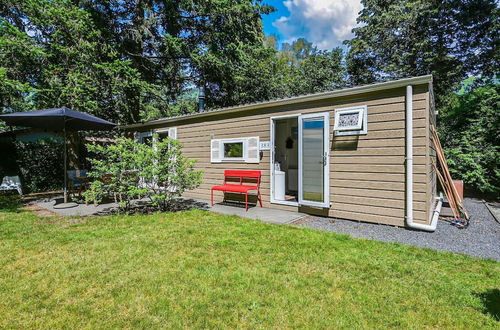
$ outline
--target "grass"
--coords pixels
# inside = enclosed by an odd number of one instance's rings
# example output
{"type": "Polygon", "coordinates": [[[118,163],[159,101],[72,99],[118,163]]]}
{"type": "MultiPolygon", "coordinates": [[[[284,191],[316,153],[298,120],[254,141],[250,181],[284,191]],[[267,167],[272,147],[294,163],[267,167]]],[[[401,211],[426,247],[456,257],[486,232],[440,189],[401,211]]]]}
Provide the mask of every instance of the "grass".
{"type": "Polygon", "coordinates": [[[109,328],[126,327],[157,328],[161,327],[232,328],[306,327],[311,328],[372,328],[377,327],[410,328],[498,328],[500,263],[466,256],[400,245],[351,238],[347,236],[295,227],[274,225],[202,211],[194,211],[172,214],[100,217],[83,219],[53,218],[40,219],[32,212],[11,203],[3,203],[0,208],[0,328],[109,328]]]}

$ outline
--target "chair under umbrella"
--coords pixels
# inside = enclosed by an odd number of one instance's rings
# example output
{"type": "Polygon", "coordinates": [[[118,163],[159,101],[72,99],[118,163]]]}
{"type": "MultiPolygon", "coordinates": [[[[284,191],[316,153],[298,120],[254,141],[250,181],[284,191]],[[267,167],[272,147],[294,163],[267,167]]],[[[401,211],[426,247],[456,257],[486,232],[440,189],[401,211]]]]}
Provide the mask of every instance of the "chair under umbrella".
{"type": "Polygon", "coordinates": [[[67,131],[83,131],[90,130],[99,131],[110,130],[114,128],[116,124],[88,114],[62,107],[63,108],[55,108],[33,111],[12,113],[8,114],[0,115],[0,120],[4,120],[8,126],[20,126],[47,129],[63,132],[64,140],[64,204],[68,203],[67,184],[67,131]]]}

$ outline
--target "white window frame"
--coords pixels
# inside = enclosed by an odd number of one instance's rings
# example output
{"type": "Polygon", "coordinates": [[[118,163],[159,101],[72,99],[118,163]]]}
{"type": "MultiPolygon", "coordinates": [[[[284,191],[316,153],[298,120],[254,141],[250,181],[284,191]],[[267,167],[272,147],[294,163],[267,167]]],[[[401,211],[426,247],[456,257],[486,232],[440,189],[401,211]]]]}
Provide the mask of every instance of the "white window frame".
{"type": "MultiPolygon", "coordinates": [[[[168,127],[170,128],[155,129],[154,132],[159,137],[160,134],[167,134],[167,138],[174,139],[176,139],[177,131],[177,127],[168,127]]],[[[177,189],[178,188],[172,185],[165,188],[166,189],[172,192],[176,191],[177,189]]],[[[157,139],[153,139],[153,146],[157,151],[157,143],[160,141],[157,139]]]]}
{"type": "Polygon", "coordinates": [[[168,138],[173,139],[177,139],[177,127],[168,127],[170,128],[166,128],[156,129],[155,128],[154,133],[161,134],[167,133],[168,138]]]}
{"type": "Polygon", "coordinates": [[[367,135],[368,117],[367,108],[366,104],[361,106],[357,106],[344,108],[335,109],[334,130],[334,136],[357,135],[367,135]],[[358,125],[338,128],[338,124],[339,120],[341,114],[345,114],[348,113],[359,113],[359,120],[358,125]]]}
{"type": "MultiPolygon", "coordinates": [[[[168,138],[169,136],[170,138],[170,130],[168,129],[158,129],[153,132],[159,135],[164,134],[166,133],[168,138]]],[[[157,142],[156,140],[155,142],[157,142]]]]}
{"type": "MultiPolygon", "coordinates": [[[[137,140],[140,144],[144,143],[144,138],[151,137],[151,142],[152,146],[156,151],[158,141],[155,137],[154,139],[155,134],[162,134],[167,133],[168,138],[176,139],[177,128],[175,127],[171,127],[169,128],[157,129],[141,132],[136,133],[137,140]]],[[[139,185],[143,187],[144,185],[144,179],[140,177],[139,185]]],[[[166,189],[170,189],[173,191],[177,188],[173,187],[169,187],[166,189]]]]}

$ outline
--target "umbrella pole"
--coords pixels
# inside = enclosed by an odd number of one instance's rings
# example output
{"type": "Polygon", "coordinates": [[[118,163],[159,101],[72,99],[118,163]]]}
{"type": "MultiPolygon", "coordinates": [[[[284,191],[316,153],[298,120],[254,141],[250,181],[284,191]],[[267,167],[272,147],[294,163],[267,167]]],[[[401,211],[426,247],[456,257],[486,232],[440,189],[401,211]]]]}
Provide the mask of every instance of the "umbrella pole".
{"type": "Polygon", "coordinates": [[[64,201],[63,203],[54,205],[55,210],[56,209],[61,209],[75,207],[79,205],[76,203],[72,203],[68,202],[67,180],[67,142],[66,121],[63,129],[64,143],[64,149],[63,147],[64,153],[64,186],[63,190],[64,194],[64,201]]]}
{"type": "Polygon", "coordinates": [[[64,189],[64,203],[67,203],[68,201],[67,190],[67,142],[66,127],[63,128],[64,142],[64,189]]]}

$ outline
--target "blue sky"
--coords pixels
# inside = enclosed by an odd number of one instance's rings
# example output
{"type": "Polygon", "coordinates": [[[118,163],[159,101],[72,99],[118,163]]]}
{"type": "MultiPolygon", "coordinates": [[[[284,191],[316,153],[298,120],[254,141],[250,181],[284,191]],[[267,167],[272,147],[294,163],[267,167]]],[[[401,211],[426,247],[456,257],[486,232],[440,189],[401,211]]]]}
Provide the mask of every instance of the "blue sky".
{"type": "Polygon", "coordinates": [[[362,8],[359,0],[268,0],[264,2],[275,7],[277,11],[269,15],[263,15],[264,30],[266,34],[274,34],[278,36],[281,42],[290,42],[298,38],[303,37],[314,43],[318,48],[328,50],[341,45],[343,40],[352,38],[351,30],[357,25],[356,20],[358,13],[362,8]]]}
{"type": "Polygon", "coordinates": [[[266,3],[276,8],[276,11],[268,15],[262,15],[263,22],[264,26],[264,31],[266,35],[273,34],[280,35],[280,34],[277,28],[273,26],[273,22],[280,18],[282,16],[289,16],[290,13],[281,0],[267,0],[266,3]]]}

